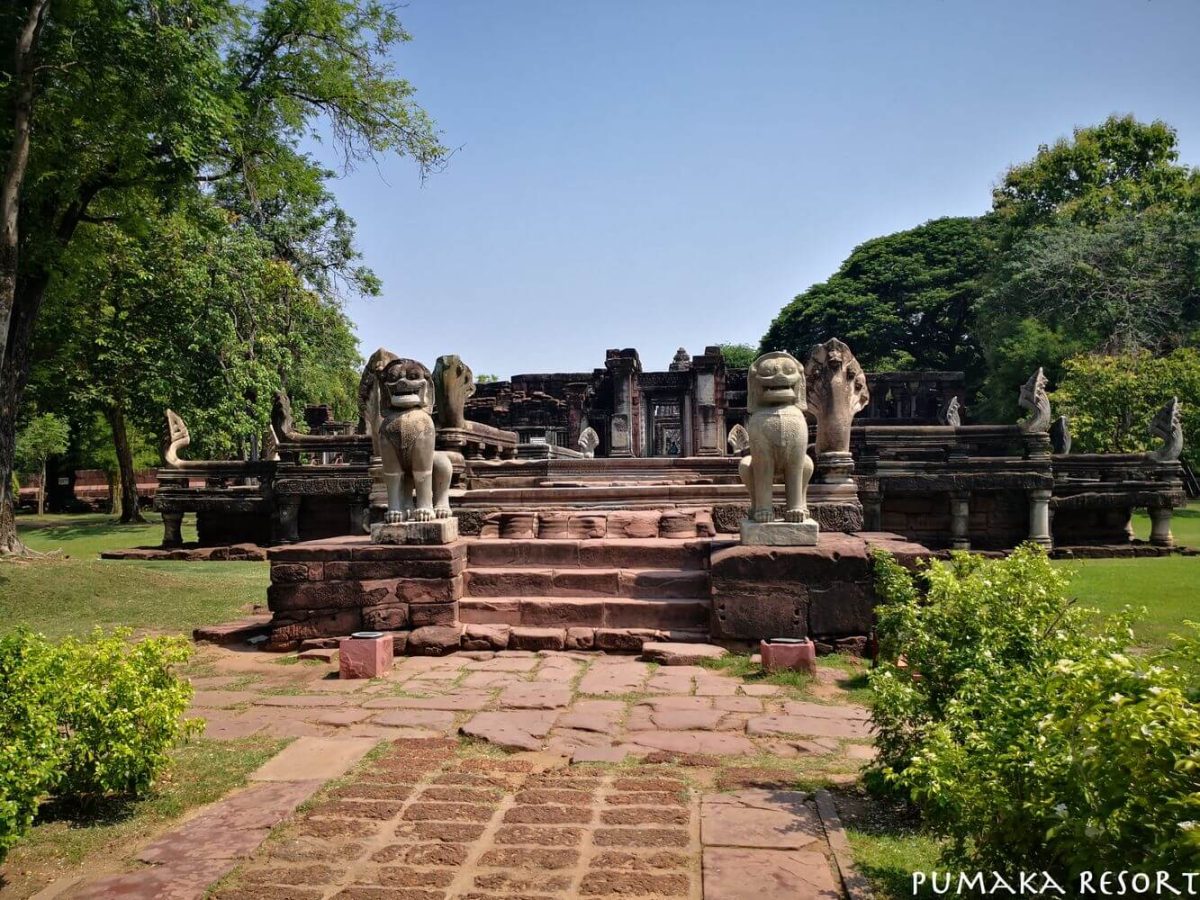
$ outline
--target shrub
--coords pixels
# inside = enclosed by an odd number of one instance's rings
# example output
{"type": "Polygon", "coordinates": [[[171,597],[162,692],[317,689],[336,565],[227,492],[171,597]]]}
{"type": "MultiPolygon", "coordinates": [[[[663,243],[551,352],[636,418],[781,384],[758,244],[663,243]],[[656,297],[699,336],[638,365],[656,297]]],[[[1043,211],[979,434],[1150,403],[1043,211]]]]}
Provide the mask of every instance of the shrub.
{"type": "Polygon", "coordinates": [[[949,856],[958,864],[998,870],[1046,871],[1069,878],[1085,869],[1177,870],[1200,863],[1200,700],[1195,682],[1200,641],[1179,639],[1171,650],[1146,658],[1127,653],[1130,616],[1118,617],[1097,626],[1092,612],[1074,607],[1064,577],[1051,567],[1043,549],[1028,544],[997,562],[958,553],[914,576],[886,557],[877,558],[878,587],[885,600],[879,611],[880,664],[871,675],[880,756],[875,779],[910,796],[934,829],[950,838],[949,856]]]}
{"type": "Polygon", "coordinates": [[[109,795],[140,795],[147,791],[168,760],[168,750],[193,727],[182,720],[192,688],[172,670],[190,656],[190,645],[181,637],[158,637],[130,643],[128,630],[106,635],[98,630],[87,641],[69,639],[56,646],[41,636],[21,630],[0,640],[0,858],[31,824],[41,801],[49,795],[70,803],[90,803],[109,795]]]}
{"type": "Polygon", "coordinates": [[[63,676],[62,658],[42,636],[20,631],[0,638],[0,861],[12,844],[30,827],[42,799],[48,792],[55,778],[61,749],[55,694],[63,676]]]}

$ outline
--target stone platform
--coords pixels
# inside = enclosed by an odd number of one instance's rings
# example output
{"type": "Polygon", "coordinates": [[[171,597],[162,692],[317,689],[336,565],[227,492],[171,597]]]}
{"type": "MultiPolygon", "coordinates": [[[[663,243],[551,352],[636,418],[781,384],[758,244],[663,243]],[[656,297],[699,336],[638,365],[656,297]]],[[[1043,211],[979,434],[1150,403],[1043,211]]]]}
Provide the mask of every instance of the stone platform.
{"type": "Polygon", "coordinates": [[[871,554],[876,549],[892,553],[904,565],[932,555],[929,549],[895,534],[862,532],[857,534],[821,533],[815,547],[748,546],[737,542],[712,542],[709,572],[713,598],[711,636],[719,640],[756,640],[767,637],[832,639],[868,635],[873,622],[873,611],[878,599],[874,591],[871,554]]]}

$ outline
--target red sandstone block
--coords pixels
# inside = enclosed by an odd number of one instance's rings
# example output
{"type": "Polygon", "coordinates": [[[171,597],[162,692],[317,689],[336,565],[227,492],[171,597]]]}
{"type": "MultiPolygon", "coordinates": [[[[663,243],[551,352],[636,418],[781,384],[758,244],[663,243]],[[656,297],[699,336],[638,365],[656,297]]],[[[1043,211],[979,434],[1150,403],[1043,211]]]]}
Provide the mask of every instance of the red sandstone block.
{"type": "MultiPolygon", "coordinates": [[[[428,579],[406,578],[396,579],[394,583],[394,593],[397,599],[411,603],[421,603],[444,602],[457,600],[463,596],[463,575],[439,579],[428,579]]],[[[371,581],[363,584],[372,584],[371,581]]]]}
{"type": "Polygon", "coordinates": [[[349,638],[339,644],[339,671],[341,679],[356,679],[380,677],[391,670],[393,663],[393,643],[390,635],[383,635],[377,638],[349,638]]]}
{"type": "Polygon", "coordinates": [[[603,514],[572,514],[568,522],[567,537],[578,539],[596,539],[605,537],[607,533],[607,517],[603,514]]]}
{"type": "Polygon", "coordinates": [[[359,582],[353,581],[335,582],[324,581],[290,584],[271,584],[267,593],[269,609],[275,611],[311,609],[355,608],[370,605],[377,605],[393,594],[392,585],[387,582],[359,582]]]}
{"type": "Polygon", "coordinates": [[[635,539],[640,538],[657,538],[660,526],[661,512],[657,510],[645,511],[615,511],[608,514],[608,525],[607,536],[611,538],[635,539]]]}
{"type": "Polygon", "coordinates": [[[528,566],[558,568],[576,567],[580,565],[579,554],[580,540],[539,540],[521,543],[521,565],[528,566]]]}
{"type": "Polygon", "coordinates": [[[466,595],[476,597],[499,597],[547,595],[552,591],[553,571],[549,569],[522,568],[518,569],[480,569],[468,569],[464,575],[466,595]]]}
{"type": "Polygon", "coordinates": [[[276,617],[271,626],[270,644],[275,645],[294,643],[310,638],[345,635],[362,629],[361,611],[357,608],[328,610],[297,610],[276,617]]]}
{"type": "Polygon", "coordinates": [[[351,551],[348,546],[336,545],[331,542],[308,542],[297,544],[268,548],[267,557],[272,563],[279,562],[317,562],[347,558],[351,551]]]}
{"type": "Polygon", "coordinates": [[[613,598],[604,602],[603,626],[607,628],[627,629],[631,628],[665,630],[683,629],[701,629],[707,626],[711,613],[711,601],[703,598],[668,598],[653,600],[638,598],[613,598]]]}
{"type": "Polygon", "coordinates": [[[628,629],[600,628],[595,631],[594,649],[621,652],[640,652],[644,643],[658,640],[659,636],[657,631],[645,629],[628,629]]]}
{"type": "Polygon", "coordinates": [[[365,630],[375,630],[390,631],[405,628],[409,622],[409,608],[407,604],[399,603],[388,603],[383,605],[366,607],[362,608],[362,620],[365,630]]]}
{"type": "Polygon", "coordinates": [[[410,624],[413,628],[436,625],[455,625],[458,620],[458,605],[456,601],[440,603],[413,603],[408,606],[408,615],[410,624]]]}
{"type": "Polygon", "coordinates": [[[520,599],[520,624],[525,626],[546,627],[599,626],[603,624],[605,600],[601,598],[581,597],[545,597],[520,599]]]}
{"type": "Polygon", "coordinates": [[[564,512],[544,511],[538,515],[537,532],[538,539],[545,540],[557,540],[569,538],[569,513],[564,512]]]}
{"type": "Polygon", "coordinates": [[[711,592],[708,572],[703,571],[687,570],[636,570],[631,569],[620,571],[620,595],[630,597],[653,597],[708,598],[711,592]]]}
{"type": "Polygon", "coordinates": [[[579,547],[579,564],[589,567],[634,568],[702,569],[707,567],[708,543],[699,541],[679,541],[654,538],[650,539],[611,539],[583,542],[579,547]]]}
{"type": "Polygon", "coordinates": [[[448,578],[461,574],[467,564],[464,556],[456,559],[442,560],[372,560],[348,562],[340,561],[332,561],[324,564],[324,578],[328,580],[371,580],[401,578],[448,578]]]}
{"type": "Polygon", "coordinates": [[[516,598],[480,598],[464,597],[459,603],[459,617],[461,622],[476,624],[496,624],[517,625],[521,624],[520,600],[516,598]]]}
{"type": "Polygon", "coordinates": [[[555,596],[577,597],[614,596],[618,594],[620,585],[618,569],[608,569],[578,568],[572,569],[554,570],[552,578],[552,591],[555,596]]]}
{"type": "MultiPolygon", "coordinates": [[[[466,542],[461,540],[449,544],[437,545],[403,545],[373,544],[364,538],[362,542],[354,544],[349,558],[355,561],[402,560],[448,560],[466,556],[466,542]]],[[[346,560],[347,556],[342,556],[337,559],[346,560]]]]}
{"type": "Polygon", "coordinates": [[[564,650],[565,638],[565,629],[559,628],[546,628],[514,627],[510,633],[508,649],[513,650],[564,650]]]}

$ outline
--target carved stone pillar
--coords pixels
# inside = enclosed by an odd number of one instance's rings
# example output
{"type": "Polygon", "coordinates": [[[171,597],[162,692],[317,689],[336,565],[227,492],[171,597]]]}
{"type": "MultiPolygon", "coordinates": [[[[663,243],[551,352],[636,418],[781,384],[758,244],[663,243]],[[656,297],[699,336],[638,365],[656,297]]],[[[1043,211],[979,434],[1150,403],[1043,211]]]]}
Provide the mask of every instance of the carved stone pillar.
{"type": "Polygon", "coordinates": [[[1150,538],[1150,544],[1157,546],[1170,547],[1175,546],[1171,527],[1173,509],[1169,507],[1160,507],[1148,509],[1152,524],[1150,538]]]}
{"type": "Polygon", "coordinates": [[[952,549],[963,550],[970,550],[969,527],[969,504],[970,494],[966,491],[955,491],[950,494],[950,536],[952,549]]]}
{"type": "Polygon", "coordinates": [[[636,376],[641,370],[640,360],[636,350],[608,350],[605,365],[613,380],[613,412],[610,421],[609,455],[614,458],[641,456],[635,441],[641,429],[640,400],[637,389],[636,376]]]}
{"type": "Polygon", "coordinates": [[[298,527],[299,511],[301,500],[300,496],[279,496],[276,501],[276,540],[280,543],[295,543],[299,541],[298,527]]]}
{"type": "Polygon", "coordinates": [[[1041,489],[1029,491],[1029,540],[1049,548],[1053,545],[1053,541],[1050,528],[1050,515],[1049,504],[1052,494],[1050,490],[1041,489]]]}
{"type": "Polygon", "coordinates": [[[163,535],[162,548],[180,547],[183,543],[181,530],[183,517],[183,512],[163,512],[161,516],[163,525],[163,535]]]}
{"type": "Polygon", "coordinates": [[[697,456],[720,456],[725,454],[724,443],[725,434],[724,401],[725,369],[724,358],[719,346],[708,346],[703,355],[692,357],[693,389],[693,411],[691,427],[691,452],[697,456]]]}

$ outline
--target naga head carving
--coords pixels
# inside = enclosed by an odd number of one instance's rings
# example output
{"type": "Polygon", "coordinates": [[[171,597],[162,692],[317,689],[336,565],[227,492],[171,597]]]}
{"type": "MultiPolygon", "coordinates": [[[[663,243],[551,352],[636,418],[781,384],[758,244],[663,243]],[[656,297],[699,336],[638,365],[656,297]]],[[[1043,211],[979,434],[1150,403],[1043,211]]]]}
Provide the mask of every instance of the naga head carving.
{"type": "Polygon", "coordinates": [[[473,373],[470,367],[457,355],[443,355],[437,359],[432,376],[435,387],[436,417],[439,428],[466,428],[464,406],[469,398],[474,395],[476,389],[473,373]]]}
{"type": "Polygon", "coordinates": [[[868,406],[870,397],[865,374],[848,345],[836,337],[816,345],[811,350],[805,373],[808,389],[813,395],[817,408],[812,411],[820,418],[823,407],[835,402],[843,403],[847,406],[846,413],[852,417],[868,406]]]}
{"type": "Polygon", "coordinates": [[[747,372],[747,410],[751,413],[766,407],[794,405],[803,410],[806,405],[805,377],[803,367],[791,354],[784,351],[773,351],[757,358],[747,372]]]}
{"type": "Polygon", "coordinates": [[[1183,448],[1182,410],[1177,397],[1173,397],[1169,402],[1162,407],[1151,421],[1150,432],[1153,437],[1163,441],[1162,446],[1148,455],[1160,462],[1170,462],[1178,459],[1183,448]]]}
{"type": "Polygon", "coordinates": [[[1048,431],[1051,423],[1051,411],[1050,402],[1046,389],[1048,381],[1044,374],[1043,369],[1040,367],[1021,388],[1018,402],[1021,407],[1030,411],[1029,417],[1019,423],[1021,430],[1027,433],[1048,431]]]}

